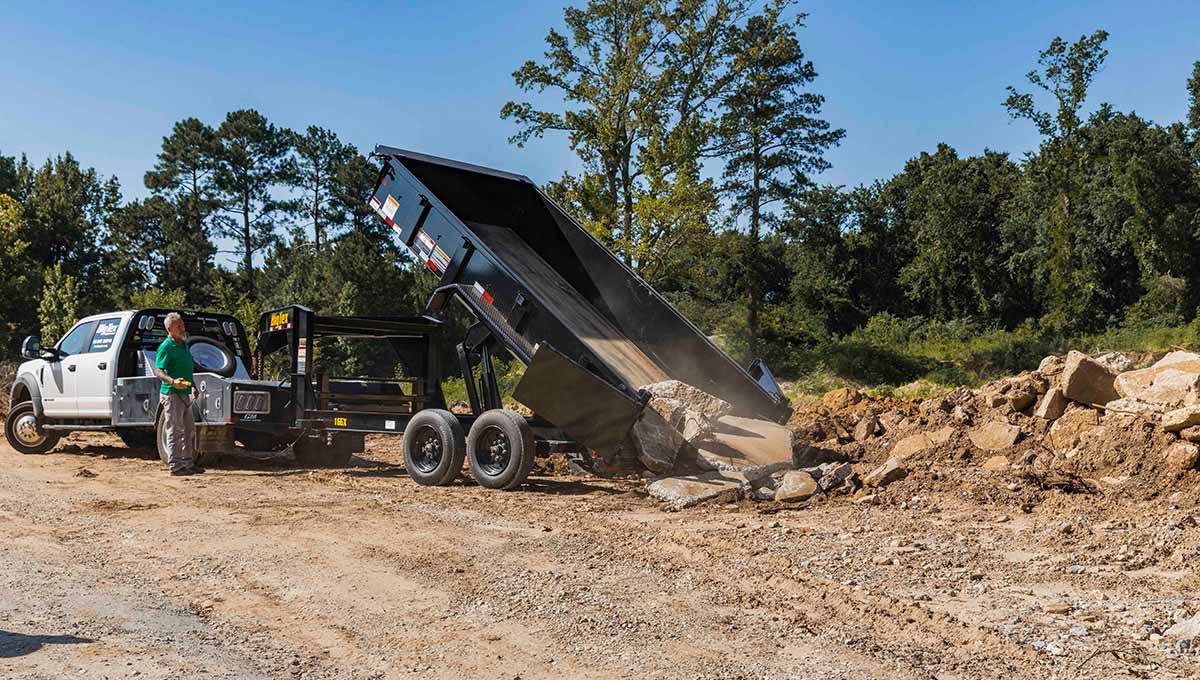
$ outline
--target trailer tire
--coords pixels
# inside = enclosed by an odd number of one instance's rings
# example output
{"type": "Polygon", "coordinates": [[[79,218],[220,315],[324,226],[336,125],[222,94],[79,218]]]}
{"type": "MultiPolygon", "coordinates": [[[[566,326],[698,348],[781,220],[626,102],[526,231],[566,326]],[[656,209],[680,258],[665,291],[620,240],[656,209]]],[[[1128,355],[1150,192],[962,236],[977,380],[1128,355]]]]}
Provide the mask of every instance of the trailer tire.
{"type": "MultiPolygon", "coordinates": [[[[160,408],[157,416],[155,428],[155,442],[157,451],[161,460],[164,465],[169,465],[167,455],[165,419],[165,408],[160,408]]],[[[192,461],[193,465],[199,465],[203,454],[197,449],[198,437],[198,431],[194,430],[195,434],[193,438],[192,447],[193,456],[192,461]]]]}
{"type": "Polygon", "coordinates": [[[425,409],[413,416],[406,427],[403,436],[403,448],[405,468],[410,478],[419,484],[429,486],[443,486],[452,483],[462,471],[466,448],[462,425],[453,413],[440,409],[425,409]]]}
{"type": "Polygon", "coordinates": [[[531,470],[536,450],[533,432],[525,418],[516,412],[505,409],[494,409],[481,414],[472,426],[467,438],[467,452],[472,475],[481,486],[494,489],[509,490],[516,488],[525,482],[531,470]]]}
{"type": "Polygon", "coordinates": [[[54,431],[47,431],[42,429],[40,420],[37,416],[32,402],[27,401],[12,406],[5,420],[5,436],[9,444],[18,452],[26,455],[46,453],[55,447],[61,438],[61,433],[54,431]]]}

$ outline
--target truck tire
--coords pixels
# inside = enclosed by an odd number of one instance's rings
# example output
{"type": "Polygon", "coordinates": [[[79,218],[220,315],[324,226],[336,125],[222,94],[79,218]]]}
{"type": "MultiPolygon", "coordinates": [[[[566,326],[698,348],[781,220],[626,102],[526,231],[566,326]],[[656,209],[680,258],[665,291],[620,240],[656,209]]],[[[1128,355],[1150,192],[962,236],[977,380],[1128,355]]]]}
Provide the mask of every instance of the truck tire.
{"type": "Polygon", "coordinates": [[[147,429],[126,427],[117,429],[116,434],[122,441],[127,448],[137,451],[147,451],[156,450],[157,446],[157,441],[156,432],[147,429]]]}
{"type": "Polygon", "coordinates": [[[46,453],[55,447],[61,438],[60,432],[43,430],[34,410],[33,403],[27,401],[12,406],[5,420],[5,437],[9,444],[17,451],[25,455],[46,453]]]}
{"type": "Polygon", "coordinates": [[[532,467],[536,449],[533,432],[524,417],[513,411],[505,409],[492,409],[479,416],[471,428],[467,438],[467,453],[472,475],[481,486],[494,489],[511,490],[524,483],[532,467]]]}
{"type": "MultiPolygon", "coordinates": [[[[168,464],[167,455],[165,424],[165,409],[160,408],[157,418],[155,428],[155,438],[156,448],[160,458],[164,464],[168,464]]],[[[193,454],[193,465],[199,465],[203,454],[196,449],[196,437],[193,436],[192,448],[193,454]]]]}
{"type": "Polygon", "coordinates": [[[451,412],[440,409],[427,409],[419,412],[410,420],[403,433],[403,447],[405,468],[410,478],[419,484],[429,486],[443,486],[452,483],[462,471],[466,448],[462,425],[451,412]]]}

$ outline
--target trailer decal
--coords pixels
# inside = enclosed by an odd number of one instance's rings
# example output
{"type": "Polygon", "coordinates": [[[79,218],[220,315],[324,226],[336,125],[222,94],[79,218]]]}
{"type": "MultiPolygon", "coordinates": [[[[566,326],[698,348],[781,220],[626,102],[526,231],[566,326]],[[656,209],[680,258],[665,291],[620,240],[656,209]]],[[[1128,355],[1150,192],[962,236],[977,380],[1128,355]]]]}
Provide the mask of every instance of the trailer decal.
{"type": "Polygon", "coordinates": [[[393,220],[399,206],[399,204],[395,197],[389,195],[383,205],[383,215],[389,224],[393,224],[393,220]]]}
{"type": "Polygon", "coordinates": [[[478,293],[483,301],[489,304],[493,302],[494,298],[477,280],[473,285],[473,289],[478,293]]]}

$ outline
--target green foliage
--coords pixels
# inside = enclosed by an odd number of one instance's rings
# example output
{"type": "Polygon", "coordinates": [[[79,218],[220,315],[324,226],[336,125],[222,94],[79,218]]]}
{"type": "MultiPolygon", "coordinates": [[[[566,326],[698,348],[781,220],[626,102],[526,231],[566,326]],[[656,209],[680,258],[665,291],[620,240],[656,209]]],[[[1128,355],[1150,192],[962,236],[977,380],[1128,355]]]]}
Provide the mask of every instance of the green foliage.
{"type": "Polygon", "coordinates": [[[0,192],[0,347],[7,349],[11,348],[13,337],[19,333],[19,320],[24,317],[29,306],[28,295],[29,281],[34,273],[34,264],[28,253],[28,243],[20,238],[25,226],[21,206],[10,196],[0,192]]]}
{"type": "Polygon", "coordinates": [[[253,354],[256,348],[260,316],[265,309],[260,308],[244,291],[239,288],[230,276],[217,274],[211,284],[213,295],[213,308],[223,313],[230,314],[239,320],[245,329],[248,340],[250,353],[253,354]]]}
{"type": "Polygon", "coordinates": [[[53,344],[71,328],[79,317],[78,313],[79,285],[73,276],[64,273],[62,264],[56,264],[45,271],[42,293],[38,307],[42,338],[47,345],[53,344]]]}
{"type": "Polygon", "coordinates": [[[149,288],[145,290],[134,292],[130,297],[130,306],[135,309],[162,308],[173,310],[180,310],[187,309],[187,304],[185,291],[177,289],[169,290],[164,290],[156,288],[149,288]]]}

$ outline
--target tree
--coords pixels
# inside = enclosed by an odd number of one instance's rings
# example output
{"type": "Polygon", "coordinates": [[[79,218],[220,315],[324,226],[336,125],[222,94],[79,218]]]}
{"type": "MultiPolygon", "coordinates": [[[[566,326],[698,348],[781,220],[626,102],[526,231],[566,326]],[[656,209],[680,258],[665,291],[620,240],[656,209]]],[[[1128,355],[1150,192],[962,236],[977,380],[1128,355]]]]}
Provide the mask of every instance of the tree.
{"type": "Polygon", "coordinates": [[[274,237],[275,215],[280,205],[271,191],[288,176],[289,133],[274,126],[255,110],[240,110],[229,113],[216,132],[216,170],[214,180],[220,207],[215,219],[219,234],[236,240],[241,257],[240,270],[244,292],[252,299],[256,299],[254,256],[270,244],[274,237]]]}
{"type": "Polygon", "coordinates": [[[79,286],[75,278],[65,272],[60,264],[56,264],[46,270],[38,311],[41,327],[41,336],[48,345],[58,341],[74,324],[78,317],[79,286]]]}
{"type": "Polygon", "coordinates": [[[195,118],[187,118],[174,124],[171,136],[165,137],[154,169],[145,174],[144,183],[156,197],[170,204],[175,214],[174,219],[168,219],[160,204],[155,206],[156,219],[163,220],[167,228],[160,230],[164,239],[161,244],[172,252],[164,258],[168,263],[161,272],[166,286],[186,290],[193,305],[207,301],[209,273],[216,249],[211,240],[212,215],[219,205],[214,180],[217,168],[217,156],[220,149],[214,129],[195,118]]]}
{"type": "Polygon", "coordinates": [[[1187,86],[1189,94],[1189,106],[1186,124],[1192,131],[1197,144],[1200,144],[1200,61],[1194,62],[1191,76],[1188,81],[1187,86]]]}
{"type": "Polygon", "coordinates": [[[806,59],[796,34],[806,14],[788,20],[783,15],[788,3],[777,0],[731,33],[726,48],[731,51],[735,80],[722,102],[717,150],[725,158],[724,191],[732,199],[734,214],[748,214],[747,275],[742,287],[747,296],[749,348],[752,355],[757,352],[757,316],[763,283],[763,271],[754,265],[762,260],[759,247],[763,232],[777,220],[770,212],[773,206],[795,196],[810,184],[809,174],[830,167],[822,153],[842,139],[845,130],[835,129],[819,117],[824,98],[805,89],[818,77],[812,62],[806,59]]]}
{"type": "Polygon", "coordinates": [[[178,289],[149,288],[144,290],[135,292],[130,296],[130,306],[135,309],[160,308],[179,310],[187,308],[186,296],[185,291],[178,289]]]}
{"type": "Polygon", "coordinates": [[[567,34],[550,30],[543,62],[528,61],[512,75],[521,89],[540,93],[548,89],[561,92],[565,106],[563,111],[540,110],[528,102],[509,102],[501,109],[501,118],[514,120],[521,128],[509,141],[520,146],[551,131],[566,131],[570,145],[584,163],[584,175],[563,185],[563,189],[586,190],[589,195],[576,194],[590,211],[582,217],[592,233],[616,251],[626,264],[642,274],[660,276],[675,250],[690,240],[679,233],[706,219],[712,191],[699,179],[700,154],[712,132],[712,105],[731,81],[728,55],[720,48],[747,5],[741,0],[590,0],[583,8],[568,7],[564,11],[567,34]],[[649,198],[658,202],[639,211],[637,202],[649,198]]]}
{"type": "Polygon", "coordinates": [[[35,268],[27,252],[29,244],[20,238],[25,226],[21,205],[9,195],[0,194],[0,346],[9,349],[10,340],[29,319],[28,282],[35,268]]]}
{"type": "Polygon", "coordinates": [[[1038,109],[1032,93],[1021,93],[1010,85],[1004,105],[1013,119],[1028,119],[1045,139],[1042,154],[1047,162],[1044,168],[1045,177],[1055,194],[1055,200],[1047,215],[1048,231],[1048,299],[1052,325],[1067,327],[1080,321],[1086,306],[1087,274],[1079,271],[1076,260],[1077,229],[1076,208],[1080,192],[1078,177],[1081,158],[1078,135],[1081,124],[1080,111],[1086,100],[1091,82],[1102,67],[1108,52],[1103,46],[1108,36],[1107,32],[1099,30],[1069,45],[1060,37],[1055,37],[1046,49],[1039,52],[1038,67],[1025,76],[1031,84],[1052,96],[1056,107],[1054,112],[1038,109]]]}
{"type": "Polygon", "coordinates": [[[390,230],[370,206],[369,201],[375,190],[379,177],[379,167],[348,146],[351,151],[350,157],[338,166],[334,177],[332,203],[336,216],[336,223],[348,226],[351,231],[370,236],[388,244],[389,248],[394,252],[396,248],[392,241],[390,230]]]}
{"type": "MultiPolygon", "coordinates": [[[[313,242],[317,250],[321,249],[330,227],[339,223],[339,219],[343,214],[338,209],[338,186],[339,172],[357,153],[353,146],[341,142],[334,132],[315,126],[309,126],[304,134],[291,133],[291,142],[296,154],[295,163],[291,164],[287,183],[301,193],[301,197],[288,205],[291,210],[311,225],[313,232],[313,242]]],[[[363,201],[364,206],[369,198],[363,201]]]]}
{"type": "MultiPolygon", "coordinates": [[[[89,313],[107,306],[108,287],[104,285],[107,249],[103,246],[108,223],[121,201],[120,185],[116,178],[102,179],[93,168],[82,168],[70,152],[66,152],[35,169],[23,158],[17,169],[19,181],[17,198],[24,206],[25,230],[21,237],[30,244],[28,253],[44,267],[61,265],[63,272],[72,276],[83,292],[79,302],[81,309],[89,313]]],[[[40,275],[34,284],[41,285],[40,275]]]]}
{"type": "Polygon", "coordinates": [[[18,193],[19,183],[19,179],[15,157],[5,156],[0,152],[0,194],[14,196],[18,193]]]}

